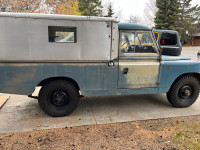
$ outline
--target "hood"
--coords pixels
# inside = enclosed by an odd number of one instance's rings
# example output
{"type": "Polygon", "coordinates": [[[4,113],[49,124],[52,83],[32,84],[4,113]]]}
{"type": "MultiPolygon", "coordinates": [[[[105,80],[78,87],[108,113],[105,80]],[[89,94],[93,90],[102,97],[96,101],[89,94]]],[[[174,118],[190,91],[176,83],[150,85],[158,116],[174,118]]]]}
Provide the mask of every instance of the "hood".
{"type": "Polygon", "coordinates": [[[172,56],[162,55],[162,60],[165,61],[171,61],[184,60],[191,60],[191,58],[190,57],[179,55],[181,56],[172,56]]]}

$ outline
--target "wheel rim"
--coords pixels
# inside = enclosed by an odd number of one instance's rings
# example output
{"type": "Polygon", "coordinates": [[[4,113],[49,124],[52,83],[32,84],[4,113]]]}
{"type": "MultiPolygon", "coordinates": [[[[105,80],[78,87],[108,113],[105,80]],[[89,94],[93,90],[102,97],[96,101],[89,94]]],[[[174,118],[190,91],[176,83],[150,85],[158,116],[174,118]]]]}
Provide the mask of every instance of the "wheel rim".
{"type": "Polygon", "coordinates": [[[186,86],[181,87],[179,91],[179,97],[184,100],[187,99],[188,99],[192,96],[193,90],[192,92],[192,87],[188,85],[184,85],[186,86]]]}
{"type": "Polygon", "coordinates": [[[50,99],[53,105],[56,106],[65,106],[69,104],[69,96],[66,92],[61,90],[59,90],[52,92],[52,93],[50,97],[50,99]]]}

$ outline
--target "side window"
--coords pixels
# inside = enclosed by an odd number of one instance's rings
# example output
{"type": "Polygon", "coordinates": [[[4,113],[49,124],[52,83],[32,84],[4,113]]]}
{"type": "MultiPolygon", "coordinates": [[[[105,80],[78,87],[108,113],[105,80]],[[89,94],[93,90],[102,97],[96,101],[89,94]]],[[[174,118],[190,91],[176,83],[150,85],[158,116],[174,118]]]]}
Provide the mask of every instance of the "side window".
{"type": "Polygon", "coordinates": [[[135,41],[135,32],[122,32],[121,34],[120,45],[122,54],[123,53],[133,52],[134,48],[135,47],[131,47],[135,45],[134,43],[135,41]]]}
{"type": "Polygon", "coordinates": [[[152,37],[150,33],[151,32],[123,32],[122,30],[121,34],[120,43],[120,49],[122,53],[156,53],[156,52],[153,41],[152,37]]]}
{"type": "Polygon", "coordinates": [[[166,32],[162,33],[162,34],[160,42],[160,45],[176,45],[177,43],[177,37],[175,33],[169,33],[166,32]]]}
{"type": "Polygon", "coordinates": [[[57,26],[49,26],[48,29],[49,42],[64,43],[76,43],[77,41],[76,29],[75,27],[71,27],[57,26]]]}

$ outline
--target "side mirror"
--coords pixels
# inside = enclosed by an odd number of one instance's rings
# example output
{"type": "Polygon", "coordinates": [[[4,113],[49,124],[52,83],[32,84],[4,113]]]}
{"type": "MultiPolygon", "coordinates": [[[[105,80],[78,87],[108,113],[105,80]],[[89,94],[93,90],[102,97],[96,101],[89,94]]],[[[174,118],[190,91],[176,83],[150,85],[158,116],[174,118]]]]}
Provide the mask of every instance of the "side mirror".
{"type": "Polygon", "coordinates": [[[197,58],[200,59],[200,50],[197,54],[197,58]]]}

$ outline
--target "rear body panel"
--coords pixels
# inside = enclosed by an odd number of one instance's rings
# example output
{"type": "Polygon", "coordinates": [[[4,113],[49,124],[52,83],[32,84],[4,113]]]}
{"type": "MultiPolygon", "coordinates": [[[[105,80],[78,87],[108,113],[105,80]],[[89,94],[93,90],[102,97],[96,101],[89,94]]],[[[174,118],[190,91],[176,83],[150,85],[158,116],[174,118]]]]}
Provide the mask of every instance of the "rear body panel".
{"type": "Polygon", "coordinates": [[[112,90],[117,88],[117,81],[118,67],[117,62],[115,67],[108,67],[107,63],[1,63],[0,66],[1,73],[0,74],[1,78],[0,79],[1,86],[0,87],[0,92],[5,93],[20,94],[27,95],[31,94],[36,86],[42,81],[49,78],[56,77],[67,77],[72,79],[76,81],[80,87],[81,91],[94,90],[112,90]]]}

